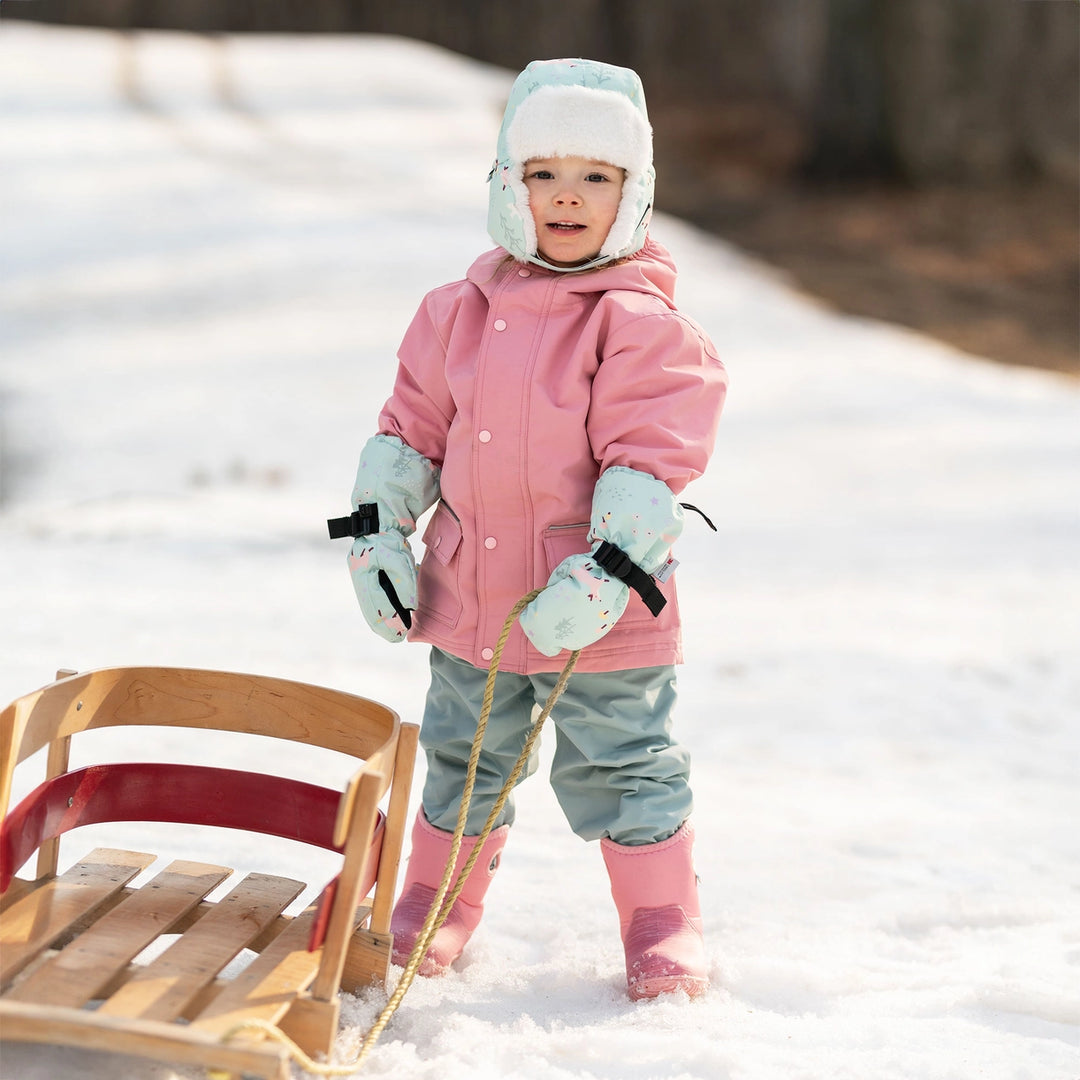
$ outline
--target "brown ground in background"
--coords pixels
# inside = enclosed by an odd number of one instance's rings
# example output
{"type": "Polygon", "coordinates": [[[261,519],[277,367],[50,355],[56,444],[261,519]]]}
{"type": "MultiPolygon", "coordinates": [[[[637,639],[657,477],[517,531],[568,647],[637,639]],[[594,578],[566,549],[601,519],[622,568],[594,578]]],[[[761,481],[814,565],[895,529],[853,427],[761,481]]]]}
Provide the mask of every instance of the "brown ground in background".
{"type": "MultiPolygon", "coordinates": [[[[666,210],[681,215],[787,272],[799,287],[844,311],[903,324],[974,354],[1007,363],[1054,369],[1080,378],[1080,206],[1074,186],[1054,185],[912,189],[874,185],[839,188],[798,189],[744,183],[728,194],[667,180],[658,200],[666,210]]],[[[679,169],[660,173],[664,179],[694,173],[679,169]]]]}

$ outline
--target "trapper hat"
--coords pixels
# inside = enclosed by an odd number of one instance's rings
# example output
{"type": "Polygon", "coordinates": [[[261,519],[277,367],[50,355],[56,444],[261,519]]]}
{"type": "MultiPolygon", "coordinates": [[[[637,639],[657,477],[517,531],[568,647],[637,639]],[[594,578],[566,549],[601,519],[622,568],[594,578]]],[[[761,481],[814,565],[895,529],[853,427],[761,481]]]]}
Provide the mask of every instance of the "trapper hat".
{"type": "Polygon", "coordinates": [[[513,83],[498,138],[497,156],[489,177],[489,232],[493,239],[515,257],[556,271],[577,271],[593,268],[637,252],[643,246],[652,207],[655,176],[652,161],[652,131],[649,125],[641,80],[633,70],[586,59],[533,60],[513,83]],[[622,168],[626,175],[617,216],[598,255],[586,264],[566,268],[549,263],[538,252],[538,241],[523,174],[528,159],[578,155],[622,168]]]}

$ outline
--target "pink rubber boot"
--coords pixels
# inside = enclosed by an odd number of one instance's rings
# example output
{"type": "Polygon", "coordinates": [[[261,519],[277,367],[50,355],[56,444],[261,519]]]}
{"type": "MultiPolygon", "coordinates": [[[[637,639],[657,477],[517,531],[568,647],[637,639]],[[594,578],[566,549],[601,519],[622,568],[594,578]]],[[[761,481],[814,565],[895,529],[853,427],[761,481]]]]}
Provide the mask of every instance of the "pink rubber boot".
{"type": "Polygon", "coordinates": [[[693,829],[688,821],[669,839],[649,845],[625,846],[603,838],[601,846],[620,920],[620,928],[625,951],[627,984],[630,999],[637,1000],[680,990],[693,998],[709,989],[696,878],[692,861],[693,829]]]}
{"type": "MultiPolygon", "coordinates": [[[[394,938],[392,960],[401,967],[406,964],[423,926],[442,879],[452,846],[452,834],[430,825],[421,808],[417,813],[412,833],[412,847],[401,895],[391,916],[391,932],[394,938]]],[[[416,972],[422,976],[441,976],[460,955],[479,922],[483,911],[483,900],[496,870],[509,832],[509,826],[505,825],[491,832],[464,887],[445,922],[436,933],[416,972]]],[[[479,838],[466,836],[462,840],[455,868],[455,876],[465,863],[479,838]]]]}

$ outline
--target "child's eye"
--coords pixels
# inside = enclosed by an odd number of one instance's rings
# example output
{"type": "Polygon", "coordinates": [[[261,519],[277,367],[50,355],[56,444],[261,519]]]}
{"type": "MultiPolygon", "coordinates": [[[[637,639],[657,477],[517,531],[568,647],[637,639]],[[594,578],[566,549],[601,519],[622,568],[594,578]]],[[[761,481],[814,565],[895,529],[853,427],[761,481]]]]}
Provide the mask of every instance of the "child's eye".
{"type": "Polygon", "coordinates": [[[549,170],[541,169],[533,172],[531,175],[533,179],[547,180],[554,179],[553,175],[549,170]]]}
{"type": "Polygon", "coordinates": [[[610,179],[606,175],[599,173],[593,173],[588,175],[586,179],[590,182],[606,182],[610,179]]]}

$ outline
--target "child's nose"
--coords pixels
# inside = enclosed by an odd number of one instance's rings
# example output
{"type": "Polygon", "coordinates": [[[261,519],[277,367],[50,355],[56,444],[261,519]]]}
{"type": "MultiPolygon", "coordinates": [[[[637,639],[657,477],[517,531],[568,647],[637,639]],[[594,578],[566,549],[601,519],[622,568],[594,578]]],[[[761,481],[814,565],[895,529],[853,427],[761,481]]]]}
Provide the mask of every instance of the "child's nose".
{"type": "Polygon", "coordinates": [[[580,205],[582,201],[579,193],[575,189],[565,188],[556,194],[555,201],[557,205],[580,205]]]}

